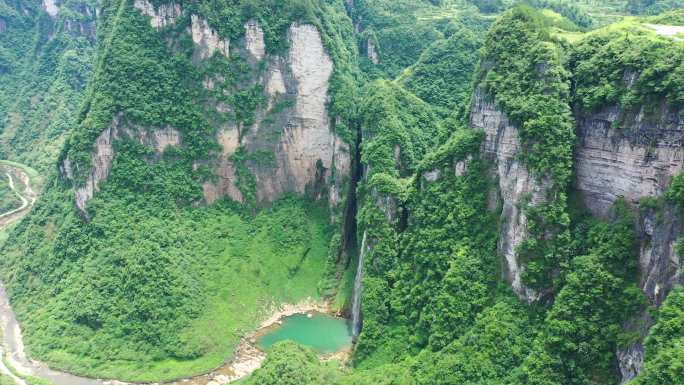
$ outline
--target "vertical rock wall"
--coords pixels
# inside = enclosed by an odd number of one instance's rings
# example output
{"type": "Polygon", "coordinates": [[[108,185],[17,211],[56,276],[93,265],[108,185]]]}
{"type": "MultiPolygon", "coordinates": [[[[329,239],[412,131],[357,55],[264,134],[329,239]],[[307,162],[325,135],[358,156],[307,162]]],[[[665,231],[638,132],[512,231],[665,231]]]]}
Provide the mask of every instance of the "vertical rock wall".
{"type": "MultiPolygon", "coordinates": [[[[576,111],[578,142],[575,155],[576,179],[576,189],[582,194],[585,206],[595,216],[606,218],[612,204],[621,196],[638,211],[637,234],[640,240],[639,261],[639,276],[640,286],[651,304],[659,307],[675,285],[682,282],[681,269],[681,258],[674,249],[677,240],[684,235],[684,224],[676,208],[662,200],[658,207],[645,207],[640,204],[643,198],[661,197],[668,188],[673,177],[684,169],[684,125],[679,110],[664,103],[658,105],[626,111],[617,106],[609,106],[597,111],[576,111]]],[[[625,385],[638,374],[642,366],[644,354],[642,341],[638,341],[617,351],[621,376],[625,385]]],[[[628,324],[627,329],[638,333],[644,338],[653,322],[648,314],[635,315],[639,321],[628,324]]],[[[632,86],[640,74],[625,70],[624,78],[627,86],[632,86]]]]}
{"type": "MultiPolygon", "coordinates": [[[[266,102],[255,111],[254,124],[244,128],[242,123],[227,123],[217,131],[217,141],[224,149],[214,164],[214,172],[217,178],[204,184],[204,197],[209,204],[226,195],[239,202],[245,201],[245,192],[239,184],[238,166],[234,157],[236,151],[243,149],[248,158],[241,161],[255,179],[256,203],[263,204],[274,201],[286,193],[306,194],[315,199],[328,199],[332,208],[341,203],[344,185],[349,177],[351,160],[348,145],[335,132],[327,111],[329,84],[334,68],[334,64],[324,45],[319,31],[314,26],[293,24],[288,31],[289,50],[284,56],[267,55],[263,30],[257,21],[245,23],[245,40],[236,42],[232,48],[244,57],[258,75],[250,84],[263,86],[266,102]]],[[[136,130],[121,131],[121,117],[117,117],[112,124],[98,137],[91,155],[92,167],[85,185],[76,189],[76,204],[84,213],[86,205],[109,175],[114,154],[112,142],[124,133],[128,136],[151,142],[136,134],[136,130]]],[[[195,58],[197,65],[217,52],[228,58],[230,42],[220,38],[218,32],[209,26],[206,20],[197,15],[190,15],[191,23],[188,31],[195,45],[195,58]]],[[[134,7],[151,17],[150,24],[157,29],[172,24],[183,12],[179,4],[168,4],[155,8],[148,0],[135,0],[134,7]]],[[[204,86],[212,91],[217,83],[225,80],[218,76],[204,80],[204,86]]],[[[218,101],[214,107],[219,114],[232,114],[232,108],[218,101]]],[[[73,174],[68,158],[62,166],[63,175],[69,179],[73,174]]],[[[171,145],[179,145],[181,141],[178,134],[176,140],[170,140],[171,145]]],[[[153,131],[152,135],[156,137],[159,131],[153,131]]]]}
{"type": "Polygon", "coordinates": [[[42,4],[43,8],[52,18],[56,18],[58,16],[60,9],[55,0],[43,0],[42,4]]]}
{"type": "Polygon", "coordinates": [[[182,15],[182,9],[180,4],[174,3],[166,3],[161,5],[157,8],[148,0],[135,0],[134,7],[141,11],[145,15],[151,17],[151,25],[155,28],[159,29],[170,25],[175,24],[176,19],[182,15]]]}
{"type": "Polygon", "coordinates": [[[500,224],[500,236],[498,244],[499,251],[505,259],[504,275],[520,298],[530,302],[538,299],[538,294],[523,284],[521,276],[524,268],[519,262],[516,249],[528,236],[527,221],[523,205],[527,201],[529,205],[535,206],[546,202],[546,192],[551,186],[550,181],[541,181],[530,173],[526,166],[520,161],[521,144],[517,128],[510,123],[506,115],[495,102],[478,88],[475,93],[471,112],[470,123],[473,128],[484,130],[486,135],[482,150],[485,155],[494,161],[494,175],[498,180],[500,198],[502,209],[500,224]]]}
{"type": "MultiPolygon", "coordinates": [[[[101,188],[101,184],[105,182],[109,176],[115,155],[114,142],[125,137],[136,140],[140,143],[155,149],[157,154],[161,154],[168,146],[177,146],[181,144],[181,134],[176,130],[169,127],[152,130],[147,130],[128,124],[121,113],[115,117],[111,125],[100,134],[96,140],[91,157],[91,168],[84,184],[75,188],[75,202],[78,209],[85,215],[87,204],[101,188]]],[[[67,157],[60,166],[61,175],[68,179],[72,179],[74,174],[71,161],[67,157]]]]}
{"type": "Polygon", "coordinates": [[[283,194],[290,192],[309,195],[316,199],[327,197],[333,207],[340,203],[344,181],[350,173],[350,156],[348,144],[344,142],[334,133],[327,111],[329,81],[334,69],[333,63],[322,42],[319,31],[312,25],[292,25],[288,34],[290,48],[286,57],[264,56],[263,34],[257,22],[246,23],[245,49],[252,55],[254,60],[267,60],[267,68],[259,81],[266,93],[267,101],[265,108],[257,112],[256,123],[250,127],[226,126],[219,135],[219,141],[225,149],[216,171],[220,182],[205,184],[205,196],[208,202],[226,195],[240,201],[244,198],[236,186],[235,166],[229,158],[239,147],[243,147],[251,154],[265,153],[273,156],[274,164],[264,165],[252,160],[246,163],[256,179],[256,199],[258,203],[271,202],[283,194]],[[284,103],[287,107],[281,110],[275,106],[284,103]]]}
{"type": "Polygon", "coordinates": [[[248,52],[258,61],[262,60],[265,55],[265,48],[264,33],[258,22],[254,21],[250,21],[245,24],[245,45],[248,52]]]}
{"type": "MultiPolygon", "coordinates": [[[[578,136],[580,140],[575,153],[577,178],[575,187],[582,193],[586,207],[597,217],[606,217],[611,206],[618,197],[623,197],[636,208],[642,198],[662,196],[669,186],[673,176],[684,170],[684,122],[680,119],[679,111],[666,105],[660,105],[656,111],[647,112],[644,106],[636,112],[623,111],[616,106],[590,113],[578,113],[578,136]]],[[[680,264],[679,257],[673,251],[674,244],[678,238],[684,235],[681,222],[669,206],[656,209],[641,208],[638,229],[641,241],[640,260],[640,284],[652,304],[659,306],[674,284],[680,280],[679,269],[680,264]]]]}
{"type": "Polygon", "coordinates": [[[684,168],[684,123],[680,121],[679,112],[664,105],[649,118],[643,110],[636,113],[626,113],[616,106],[612,106],[593,113],[580,113],[578,121],[578,136],[580,141],[575,154],[577,177],[577,188],[583,192],[587,208],[596,216],[605,217],[614,201],[621,196],[631,203],[636,205],[642,197],[662,195],[668,187],[673,176],[684,168]]]}
{"type": "Polygon", "coordinates": [[[217,31],[209,26],[207,21],[197,15],[191,15],[191,33],[193,41],[197,48],[196,52],[199,60],[210,58],[216,50],[226,57],[229,57],[229,51],[230,43],[228,39],[221,39],[217,31]]]}

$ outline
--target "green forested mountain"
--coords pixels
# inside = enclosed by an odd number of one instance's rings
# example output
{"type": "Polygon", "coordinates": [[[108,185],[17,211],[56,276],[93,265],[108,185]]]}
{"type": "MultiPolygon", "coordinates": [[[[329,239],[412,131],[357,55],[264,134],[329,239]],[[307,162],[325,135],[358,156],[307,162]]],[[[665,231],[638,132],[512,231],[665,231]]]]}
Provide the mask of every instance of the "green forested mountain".
{"type": "MultiPolygon", "coordinates": [[[[55,369],[87,377],[146,383],[192,378],[198,383],[273,385],[537,385],[684,384],[684,308],[681,265],[684,231],[684,13],[678,1],[454,0],[146,0],[58,1],[0,0],[0,157],[38,168],[46,181],[31,212],[20,221],[0,221],[0,276],[22,329],[27,354],[55,369]],[[354,343],[348,351],[322,359],[312,350],[287,341],[261,352],[256,339],[279,324],[279,316],[318,310],[349,318],[354,343]]],[[[20,204],[4,178],[0,184],[0,216],[20,204]]],[[[50,383],[54,377],[19,372],[30,383],[50,383]]]]}
{"type": "Polygon", "coordinates": [[[43,171],[52,169],[55,159],[61,149],[66,134],[76,122],[84,91],[93,66],[96,36],[96,1],[61,1],[61,12],[51,14],[43,10],[39,1],[3,1],[0,5],[0,14],[2,37],[0,44],[0,83],[3,91],[0,97],[0,158],[8,158],[29,163],[43,171]]]}

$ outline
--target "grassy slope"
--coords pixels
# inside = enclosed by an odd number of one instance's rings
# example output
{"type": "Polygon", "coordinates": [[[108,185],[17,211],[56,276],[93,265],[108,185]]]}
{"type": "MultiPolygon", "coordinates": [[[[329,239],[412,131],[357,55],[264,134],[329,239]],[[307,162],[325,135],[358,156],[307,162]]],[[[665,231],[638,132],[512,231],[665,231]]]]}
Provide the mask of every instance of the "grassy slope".
{"type": "Polygon", "coordinates": [[[2,374],[0,374],[0,385],[15,385],[15,384],[14,380],[10,377],[6,375],[2,374]]]}
{"type": "Polygon", "coordinates": [[[586,32],[564,30],[560,28],[554,28],[552,32],[554,36],[565,39],[571,43],[576,43],[589,36],[621,31],[628,33],[638,34],[644,36],[648,36],[653,38],[670,39],[669,37],[659,36],[654,29],[647,26],[646,24],[653,23],[659,19],[627,16],[618,21],[598,29],[586,32]]]}
{"type": "MultiPolygon", "coordinates": [[[[28,347],[40,357],[56,367],[87,375],[143,381],[167,380],[207,371],[218,366],[230,357],[239,339],[257,326],[276,304],[293,303],[309,297],[318,298],[318,285],[325,275],[328,246],[331,234],[325,209],[295,200],[285,200],[272,210],[264,211],[253,217],[241,213],[224,205],[203,209],[180,209],[177,214],[163,220],[145,215],[121,201],[100,202],[99,213],[91,225],[101,228],[108,228],[111,233],[105,243],[94,246],[80,262],[84,270],[70,274],[65,278],[73,284],[38,311],[26,311],[44,299],[27,299],[16,308],[27,329],[34,332],[27,335],[28,347]],[[78,285],[106,286],[109,262],[104,252],[123,259],[139,257],[126,255],[126,247],[134,248],[145,244],[147,240],[173,243],[171,249],[158,251],[174,258],[173,263],[185,280],[192,282],[191,288],[202,293],[196,297],[201,301],[199,313],[179,332],[181,341],[192,345],[202,355],[193,359],[178,359],[160,356],[157,350],[140,351],[140,345],[125,338],[112,346],[110,340],[120,323],[116,316],[104,320],[101,329],[91,329],[65,318],[64,307],[71,300],[83,301],[82,307],[89,308],[93,288],[78,285]],[[76,292],[91,290],[88,298],[81,298],[76,292]],[[115,346],[117,351],[102,351],[115,346]]],[[[134,265],[120,268],[130,272],[134,265]]],[[[40,297],[48,293],[40,290],[40,297]]]]}

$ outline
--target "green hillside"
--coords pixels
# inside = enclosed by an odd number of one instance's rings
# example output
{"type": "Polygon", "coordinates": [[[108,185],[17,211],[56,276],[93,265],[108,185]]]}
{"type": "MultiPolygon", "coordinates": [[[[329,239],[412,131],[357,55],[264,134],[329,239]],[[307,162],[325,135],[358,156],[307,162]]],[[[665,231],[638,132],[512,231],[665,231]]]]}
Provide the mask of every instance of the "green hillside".
{"type": "MultiPolygon", "coordinates": [[[[134,0],[0,0],[0,157],[25,165],[39,198],[27,216],[7,224],[0,233],[0,278],[8,293],[29,357],[75,375],[143,383],[160,383],[183,379],[203,385],[229,382],[231,360],[249,355],[243,385],[618,385],[684,384],[684,295],[681,269],[684,233],[684,2],[637,0],[214,0],[210,1],[134,0]],[[318,310],[349,319],[354,346],[325,358],[293,342],[282,342],[263,353],[255,344],[264,320],[274,318],[266,331],[278,328],[280,307],[316,303],[298,312],[318,310]]],[[[22,203],[3,173],[0,177],[0,215],[22,203]]]]}

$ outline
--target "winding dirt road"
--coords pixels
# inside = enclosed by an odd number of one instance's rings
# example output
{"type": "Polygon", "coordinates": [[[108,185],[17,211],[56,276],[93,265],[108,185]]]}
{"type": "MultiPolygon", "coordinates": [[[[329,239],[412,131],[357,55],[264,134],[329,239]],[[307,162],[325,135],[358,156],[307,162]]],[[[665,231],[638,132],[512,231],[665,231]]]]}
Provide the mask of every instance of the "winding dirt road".
{"type": "Polygon", "coordinates": [[[9,183],[9,185],[13,192],[19,197],[23,204],[19,208],[0,214],[0,229],[20,219],[28,212],[35,202],[37,195],[33,189],[29,175],[25,171],[18,167],[11,166],[4,164],[0,164],[0,171],[4,171],[9,183]],[[23,192],[16,187],[15,178],[19,178],[24,186],[23,192]]]}

